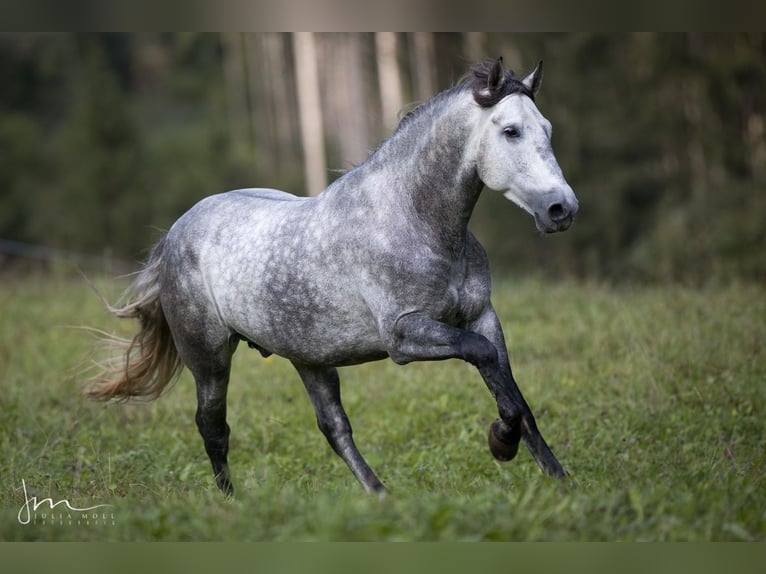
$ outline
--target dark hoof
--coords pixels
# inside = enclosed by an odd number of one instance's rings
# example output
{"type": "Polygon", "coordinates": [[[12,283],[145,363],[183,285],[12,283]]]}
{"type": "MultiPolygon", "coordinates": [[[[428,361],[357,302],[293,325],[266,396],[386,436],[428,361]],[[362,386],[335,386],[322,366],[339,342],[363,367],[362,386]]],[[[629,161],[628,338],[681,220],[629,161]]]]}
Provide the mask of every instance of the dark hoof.
{"type": "Polygon", "coordinates": [[[512,428],[498,418],[490,425],[488,440],[490,450],[495,459],[504,462],[512,460],[517,454],[521,437],[521,424],[515,424],[512,428]]]}
{"type": "Polygon", "coordinates": [[[234,494],[234,490],[232,485],[229,481],[224,483],[218,483],[218,487],[223,494],[225,498],[231,498],[234,494]]]}
{"type": "Polygon", "coordinates": [[[216,484],[219,489],[227,499],[233,496],[234,492],[233,486],[227,472],[218,474],[216,477],[216,484]]]}

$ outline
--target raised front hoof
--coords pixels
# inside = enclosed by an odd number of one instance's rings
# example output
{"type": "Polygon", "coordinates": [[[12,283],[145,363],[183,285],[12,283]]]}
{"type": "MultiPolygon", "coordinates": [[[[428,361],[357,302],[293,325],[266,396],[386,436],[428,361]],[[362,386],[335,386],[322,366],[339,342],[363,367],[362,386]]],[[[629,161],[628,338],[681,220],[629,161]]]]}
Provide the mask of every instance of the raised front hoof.
{"type": "Polygon", "coordinates": [[[489,449],[496,460],[503,462],[511,461],[517,454],[521,437],[521,425],[517,424],[511,427],[498,418],[490,426],[488,439],[489,449]]]}

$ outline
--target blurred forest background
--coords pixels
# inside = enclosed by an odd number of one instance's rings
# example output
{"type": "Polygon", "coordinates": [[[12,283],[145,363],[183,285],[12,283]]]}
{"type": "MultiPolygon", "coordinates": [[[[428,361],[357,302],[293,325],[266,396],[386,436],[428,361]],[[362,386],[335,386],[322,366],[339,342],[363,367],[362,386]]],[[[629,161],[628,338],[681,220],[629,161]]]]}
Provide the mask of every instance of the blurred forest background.
{"type": "Polygon", "coordinates": [[[617,281],[678,281],[695,284],[729,279],[763,281],[766,277],[766,35],[762,34],[715,34],[275,33],[114,34],[0,35],[0,271],[26,269],[52,258],[112,269],[137,264],[159,233],[202,197],[238,187],[275,187],[301,195],[314,193],[367,156],[413,105],[458,82],[475,62],[501,55],[518,76],[525,74],[542,58],[546,74],[537,105],[553,124],[555,153],[582,206],[576,223],[568,233],[539,237],[529,216],[497,194],[484,192],[470,226],[489,249],[493,274],[525,273],[617,281]]]}

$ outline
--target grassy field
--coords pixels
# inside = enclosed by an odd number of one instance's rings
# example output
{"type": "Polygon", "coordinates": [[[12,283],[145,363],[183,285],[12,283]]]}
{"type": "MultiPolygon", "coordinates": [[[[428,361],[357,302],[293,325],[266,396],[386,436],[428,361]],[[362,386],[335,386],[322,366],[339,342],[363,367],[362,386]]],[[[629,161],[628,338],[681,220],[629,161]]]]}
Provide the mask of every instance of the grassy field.
{"type": "MultiPolygon", "coordinates": [[[[534,280],[499,283],[493,297],[507,334],[516,376],[549,443],[573,476],[564,482],[543,477],[524,448],[511,464],[496,463],[486,447],[486,432],[497,411],[477,372],[459,361],[399,367],[387,361],[341,370],[345,401],[360,448],[391,492],[384,501],[366,495],[317,430],[313,412],[292,366],[278,358],[265,359],[242,345],[236,356],[230,392],[231,465],[237,496],[225,501],[216,490],[194,419],[194,386],[187,372],[167,395],[152,404],[100,405],[81,398],[82,371],[93,357],[94,337],[76,326],[81,324],[128,334],[133,326],[111,318],[83,281],[42,277],[0,283],[0,540],[766,540],[766,289],[757,286],[735,285],[694,290],[677,287],[623,289],[573,282],[550,285],[534,280]],[[24,525],[24,502],[35,497],[85,507],[104,503],[110,506],[80,514],[42,504],[24,525]]],[[[125,285],[99,282],[111,298],[125,285]]]]}

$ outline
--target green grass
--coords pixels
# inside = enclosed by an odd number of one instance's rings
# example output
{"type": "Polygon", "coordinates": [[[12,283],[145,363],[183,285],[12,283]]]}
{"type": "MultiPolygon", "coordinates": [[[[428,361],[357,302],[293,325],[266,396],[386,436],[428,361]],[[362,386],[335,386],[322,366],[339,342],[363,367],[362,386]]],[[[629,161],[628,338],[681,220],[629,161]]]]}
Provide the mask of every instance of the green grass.
{"type": "MultiPolygon", "coordinates": [[[[194,420],[194,385],[187,371],[169,393],[153,403],[122,405],[93,404],[79,396],[83,369],[93,357],[94,337],[74,327],[82,324],[128,334],[133,327],[110,317],[83,281],[44,277],[4,281],[0,287],[0,540],[765,540],[766,528],[766,289],[742,284],[693,290],[679,287],[622,289],[572,282],[551,285],[534,279],[497,284],[493,299],[507,333],[515,374],[546,438],[573,477],[563,482],[543,477],[524,447],[512,463],[496,463],[486,447],[486,432],[497,411],[477,372],[459,361],[398,366],[386,361],[341,370],[344,398],[360,449],[391,492],[384,501],[366,495],[317,429],[311,406],[291,365],[280,358],[266,359],[242,346],[236,355],[229,395],[231,438],[230,462],[237,495],[226,501],[217,492],[194,420]],[[106,523],[69,523],[41,524],[39,507],[37,524],[21,525],[16,517],[24,501],[23,479],[31,496],[69,501],[78,507],[110,503],[106,523]]],[[[110,297],[125,285],[101,282],[110,297]]]]}

